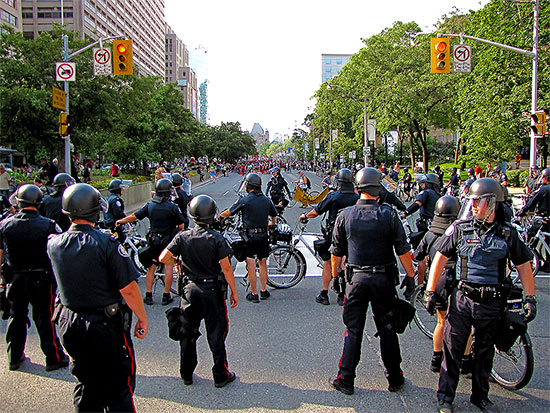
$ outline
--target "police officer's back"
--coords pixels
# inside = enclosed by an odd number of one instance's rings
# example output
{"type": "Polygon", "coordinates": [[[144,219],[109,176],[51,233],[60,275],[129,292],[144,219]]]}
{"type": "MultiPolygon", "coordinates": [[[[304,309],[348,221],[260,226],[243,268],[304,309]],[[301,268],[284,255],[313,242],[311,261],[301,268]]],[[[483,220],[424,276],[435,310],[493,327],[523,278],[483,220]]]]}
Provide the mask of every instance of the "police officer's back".
{"type": "Polygon", "coordinates": [[[180,306],[184,321],[184,331],[179,338],[181,351],[180,374],[185,385],[193,384],[193,373],[197,364],[196,341],[200,334],[199,330],[201,319],[205,320],[206,333],[214,361],[213,373],[215,386],[222,387],[235,379],[235,374],[228,370],[225,341],[228,330],[228,320],[224,294],[228,285],[231,291],[231,308],[237,307],[238,301],[234,276],[228,257],[231,253],[231,249],[221,234],[211,229],[210,226],[214,221],[217,210],[214,200],[207,195],[199,195],[192,200],[189,207],[189,212],[196,224],[193,229],[181,230],[162,253],[160,258],[163,263],[170,265],[176,264],[174,257],[179,257],[182,273],[179,280],[181,300],[180,306]]]}
{"type": "Polygon", "coordinates": [[[45,197],[39,208],[40,215],[53,219],[61,228],[64,232],[70,227],[70,221],[66,214],[62,214],[62,197],[66,188],[74,184],[75,182],[71,175],[64,173],[58,173],[53,180],[54,192],[50,195],[45,197]]]}
{"type": "Polygon", "coordinates": [[[61,233],[59,226],[52,220],[38,215],[37,208],[42,200],[42,194],[39,188],[34,185],[22,185],[14,194],[20,210],[17,214],[6,219],[0,223],[0,263],[4,257],[5,264],[2,268],[2,275],[7,283],[7,297],[10,307],[6,336],[10,371],[19,369],[25,358],[24,352],[27,333],[28,307],[30,302],[33,309],[33,317],[40,339],[42,350],[46,357],[46,370],[54,370],[68,365],[68,359],[64,353],[51,320],[56,288],[49,259],[46,252],[46,246],[49,235],[61,233]]]}
{"type": "Polygon", "coordinates": [[[100,210],[106,208],[106,203],[96,189],[87,184],[79,183],[68,188],[63,195],[63,212],[70,217],[72,224],[68,231],[50,239],[48,243],[48,252],[60,291],[60,296],[63,307],[57,317],[60,334],[64,345],[73,360],[73,374],[78,380],[74,393],[74,403],[77,411],[134,411],[133,394],[135,387],[135,357],[131,336],[131,311],[139,318],[134,329],[134,336],[144,338],[148,329],[147,318],[136,281],[140,275],[127,253],[115,237],[101,232],[94,227],[99,218],[100,210]]]}
{"type": "Polygon", "coordinates": [[[173,198],[175,203],[180,210],[184,219],[184,228],[187,228],[189,225],[189,220],[187,212],[187,208],[189,203],[191,199],[188,193],[183,186],[184,180],[182,176],[175,172],[172,176],[172,183],[174,187],[174,191],[175,193],[173,198]]]}
{"type": "Polygon", "coordinates": [[[329,380],[332,386],[345,394],[353,394],[354,388],[355,372],[359,359],[368,303],[372,302],[373,315],[380,339],[381,356],[385,367],[389,391],[397,391],[404,383],[403,373],[400,367],[401,359],[395,320],[392,315],[396,312],[397,294],[395,288],[398,272],[395,254],[397,254],[409,278],[414,282],[414,273],[409,245],[402,225],[395,211],[390,206],[380,205],[376,202],[381,187],[380,172],[373,168],[364,168],[356,174],[355,182],[361,197],[355,206],[348,207],[339,214],[334,227],[331,251],[333,272],[340,266],[343,255],[347,256],[348,273],[347,277],[350,284],[347,288],[343,314],[343,320],[347,330],[344,341],[344,347],[337,378],[329,380]]]}

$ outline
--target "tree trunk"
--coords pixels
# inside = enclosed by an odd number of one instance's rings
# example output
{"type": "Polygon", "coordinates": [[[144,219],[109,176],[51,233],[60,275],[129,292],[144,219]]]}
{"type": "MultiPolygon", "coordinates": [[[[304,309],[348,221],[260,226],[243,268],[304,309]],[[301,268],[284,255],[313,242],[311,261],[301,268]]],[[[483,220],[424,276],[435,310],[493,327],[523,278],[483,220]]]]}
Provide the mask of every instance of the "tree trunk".
{"type": "Polygon", "coordinates": [[[458,162],[459,153],[462,142],[462,137],[460,132],[458,132],[458,137],[456,145],[455,152],[454,163],[457,164],[458,162]]]}
{"type": "Polygon", "coordinates": [[[414,132],[410,126],[409,131],[409,148],[411,163],[411,167],[414,174],[415,164],[416,164],[414,150],[414,132]]]}

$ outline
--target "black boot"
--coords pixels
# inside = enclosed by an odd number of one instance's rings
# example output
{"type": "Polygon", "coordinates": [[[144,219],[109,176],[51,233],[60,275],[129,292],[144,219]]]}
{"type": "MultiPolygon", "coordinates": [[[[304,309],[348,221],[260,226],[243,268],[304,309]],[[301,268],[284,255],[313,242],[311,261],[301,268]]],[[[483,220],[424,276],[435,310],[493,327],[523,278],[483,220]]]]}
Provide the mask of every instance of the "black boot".
{"type": "Polygon", "coordinates": [[[473,366],[473,361],[472,356],[473,355],[469,354],[463,356],[461,367],[461,374],[465,375],[469,378],[471,378],[473,366]]]}
{"type": "Polygon", "coordinates": [[[436,352],[434,350],[432,357],[430,370],[433,372],[437,372],[439,373],[441,368],[443,353],[442,351],[436,352]]]}

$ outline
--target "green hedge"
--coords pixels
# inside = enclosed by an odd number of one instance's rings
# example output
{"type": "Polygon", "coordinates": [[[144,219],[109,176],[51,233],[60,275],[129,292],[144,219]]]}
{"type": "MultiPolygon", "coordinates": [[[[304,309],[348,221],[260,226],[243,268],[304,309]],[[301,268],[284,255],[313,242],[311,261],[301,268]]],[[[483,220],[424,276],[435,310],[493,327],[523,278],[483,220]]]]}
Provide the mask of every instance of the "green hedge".
{"type": "Polygon", "coordinates": [[[508,170],[506,174],[508,178],[508,186],[519,187],[523,187],[527,178],[529,177],[529,169],[517,170],[518,169],[514,170],[508,170]]]}

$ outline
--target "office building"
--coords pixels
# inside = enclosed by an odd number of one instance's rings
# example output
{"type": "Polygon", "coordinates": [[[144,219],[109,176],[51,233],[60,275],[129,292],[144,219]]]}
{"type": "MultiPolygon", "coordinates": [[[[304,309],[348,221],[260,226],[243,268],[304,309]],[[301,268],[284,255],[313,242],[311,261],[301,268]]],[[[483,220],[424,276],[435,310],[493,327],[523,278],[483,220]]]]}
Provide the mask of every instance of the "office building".
{"type": "Polygon", "coordinates": [[[337,74],[349,60],[352,55],[346,54],[322,54],[321,59],[322,57],[322,82],[325,82],[329,80],[337,74]]]}
{"type": "MultiPolygon", "coordinates": [[[[133,50],[134,72],[140,75],[151,75],[164,77],[166,64],[164,60],[165,40],[164,0],[59,0],[55,1],[39,0],[12,0],[21,2],[22,18],[23,22],[22,27],[25,37],[31,39],[37,37],[39,33],[51,30],[54,23],[61,24],[61,16],[63,12],[63,25],[69,30],[80,33],[82,39],[96,40],[101,37],[105,37],[121,35],[133,40],[133,50]]],[[[10,0],[0,0],[2,2],[10,0]]]]}

